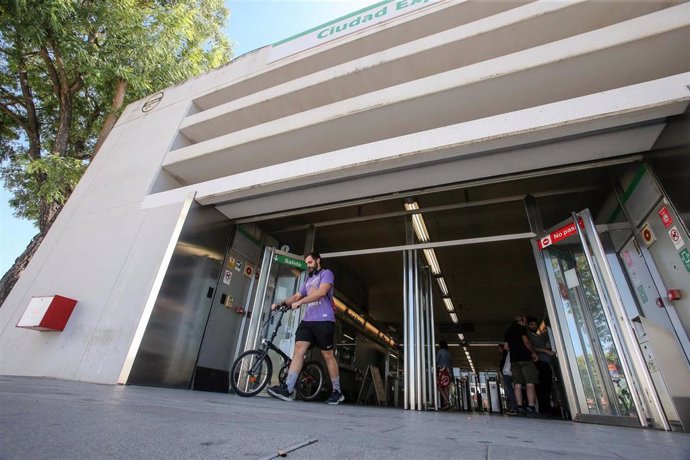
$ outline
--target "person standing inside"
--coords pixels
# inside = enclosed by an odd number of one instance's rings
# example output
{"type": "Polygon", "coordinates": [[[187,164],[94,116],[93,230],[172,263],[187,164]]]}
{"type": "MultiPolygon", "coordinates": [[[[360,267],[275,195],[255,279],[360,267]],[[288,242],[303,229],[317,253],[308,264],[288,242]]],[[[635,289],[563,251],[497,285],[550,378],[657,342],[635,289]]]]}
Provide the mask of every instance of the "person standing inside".
{"type": "Polygon", "coordinates": [[[510,371],[510,356],[507,345],[508,344],[499,344],[500,362],[499,367],[503,381],[504,389],[507,402],[507,406],[506,415],[517,415],[517,404],[513,387],[512,373],[510,371]]]}
{"type": "MultiPolygon", "coordinates": [[[[304,306],[306,310],[302,320],[299,325],[295,336],[296,340],[292,360],[285,383],[271,387],[267,391],[271,396],[286,401],[294,401],[295,387],[298,376],[304,364],[304,356],[312,344],[318,346],[322,353],[332,382],[333,392],[325,402],[332,405],[340,404],[345,398],[341,392],[338,366],[334,353],[335,316],[332,301],[333,297],[334,275],[330,270],[321,268],[321,256],[316,252],[311,252],[305,256],[308,271],[306,280],[301,286],[298,292],[281,302],[291,306],[293,310],[304,306]]],[[[273,304],[272,309],[276,309],[280,304],[273,304]]]]}
{"type": "Polygon", "coordinates": [[[538,382],[538,374],[534,361],[537,361],[538,357],[529,340],[525,317],[521,315],[515,318],[514,322],[508,329],[505,334],[505,342],[507,343],[511,361],[511,372],[513,379],[515,395],[518,406],[518,414],[524,416],[536,417],[538,415],[535,409],[536,397],[535,386],[538,382]],[[524,407],[522,389],[525,384],[528,403],[527,408],[524,407]]]}
{"type": "Polygon", "coordinates": [[[439,349],[436,356],[437,376],[437,384],[441,398],[441,405],[440,410],[446,410],[450,408],[449,397],[449,390],[451,381],[450,372],[451,365],[450,360],[450,353],[448,345],[445,340],[441,340],[439,344],[439,349]]]}
{"type": "Polygon", "coordinates": [[[539,412],[543,415],[548,415],[551,411],[551,390],[553,373],[551,368],[552,358],[555,354],[550,347],[547,334],[538,334],[539,325],[535,317],[527,317],[527,323],[529,331],[528,337],[533,349],[537,352],[538,359],[535,363],[538,373],[539,379],[538,386],[536,390],[539,412]]]}

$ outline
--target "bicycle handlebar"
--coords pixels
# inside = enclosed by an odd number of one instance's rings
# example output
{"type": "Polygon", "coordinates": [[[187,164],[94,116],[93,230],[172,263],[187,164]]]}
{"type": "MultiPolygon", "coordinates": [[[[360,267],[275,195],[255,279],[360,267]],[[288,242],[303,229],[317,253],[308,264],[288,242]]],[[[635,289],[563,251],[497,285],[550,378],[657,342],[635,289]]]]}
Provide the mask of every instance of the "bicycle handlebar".
{"type": "Polygon", "coordinates": [[[276,310],[283,312],[287,312],[287,311],[291,310],[291,306],[284,302],[281,302],[278,306],[276,310]]]}

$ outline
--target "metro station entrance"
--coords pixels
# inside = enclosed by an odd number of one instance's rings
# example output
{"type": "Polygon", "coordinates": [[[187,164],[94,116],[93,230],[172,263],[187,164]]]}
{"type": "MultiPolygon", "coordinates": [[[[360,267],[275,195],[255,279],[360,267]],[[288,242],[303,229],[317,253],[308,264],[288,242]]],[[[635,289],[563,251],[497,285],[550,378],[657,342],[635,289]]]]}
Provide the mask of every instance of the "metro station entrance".
{"type": "MultiPolygon", "coordinates": [[[[241,234],[252,234],[263,255],[243,304],[242,329],[229,333],[236,346],[234,356],[257,345],[270,304],[290,296],[297,288],[304,273],[301,254],[317,249],[335,276],[335,301],[338,312],[336,339],[342,386],[349,402],[391,405],[415,411],[439,408],[434,357],[440,340],[449,342],[453,368],[470,382],[482,373],[499,374],[498,347],[515,314],[528,314],[547,324],[558,359],[552,364],[558,376],[559,397],[551,400],[565,417],[585,422],[684,430],[683,392],[672,384],[688,367],[683,342],[687,337],[673,303],[661,299],[663,310],[655,302],[666,289],[658,284],[662,276],[648,253],[664,247],[640,248],[640,229],[665,206],[663,194],[654,194],[645,188],[645,169],[634,159],[549,172],[410,192],[394,196],[248,218],[234,222],[241,234]],[[675,365],[660,370],[651,352],[663,342],[650,338],[656,324],[665,329],[665,344],[677,350],[675,365]],[[380,392],[365,390],[374,372],[380,377],[380,392]],[[632,218],[630,212],[645,208],[640,218],[632,218]],[[650,203],[640,206],[637,193],[650,203]]],[[[299,312],[294,313],[276,344],[291,355],[299,312]]],[[[679,215],[671,214],[672,221],[680,223],[679,215]]]]}

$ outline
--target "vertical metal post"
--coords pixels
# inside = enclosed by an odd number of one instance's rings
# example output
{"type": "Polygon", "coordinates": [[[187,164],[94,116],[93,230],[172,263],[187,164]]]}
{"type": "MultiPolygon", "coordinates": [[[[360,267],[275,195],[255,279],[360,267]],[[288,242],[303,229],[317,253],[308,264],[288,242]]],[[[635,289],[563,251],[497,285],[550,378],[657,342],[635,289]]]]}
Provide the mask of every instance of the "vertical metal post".
{"type": "Polygon", "coordinates": [[[408,259],[410,251],[403,251],[403,317],[404,341],[403,345],[404,371],[403,379],[404,383],[404,410],[410,409],[410,403],[409,405],[411,387],[409,383],[410,367],[411,360],[410,357],[410,338],[409,329],[410,331],[409,317],[408,313],[410,309],[410,304],[408,296],[409,286],[409,275],[408,277],[409,263],[408,259]]]}
{"type": "Polygon", "coordinates": [[[531,195],[526,195],[523,200],[524,205],[529,226],[531,231],[537,235],[541,235],[544,231],[543,223],[540,211],[537,204],[535,197],[531,195]]]}
{"type": "MultiPolygon", "coordinates": [[[[417,410],[417,388],[416,369],[417,363],[416,344],[417,340],[416,329],[415,307],[416,303],[415,293],[416,291],[415,286],[416,254],[415,250],[406,250],[404,253],[404,295],[405,341],[404,345],[405,357],[405,373],[404,377],[405,385],[405,408],[411,410],[417,410]]],[[[405,217],[405,227],[406,243],[410,244],[414,242],[414,234],[410,215],[405,217]]]]}
{"type": "Polygon", "coordinates": [[[413,396],[414,400],[415,410],[421,410],[422,393],[422,388],[421,379],[422,381],[421,364],[422,358],[421,353],[422,349],[421,336],[419,293],[419,259],[418,252],[415,250],[411,259],[411,274],[413,282],[411,296],[413,300],[412,311],[413,325],[412,332],[413,336],[414,362],[412,374],[414,381],[414,392],[413,396]]]}
{"type": "Polygon", "coordinates": [[[420,298],[420,305],[422,316],[422,334],[423,338],[422,345],[422,355],[424,358],[422,364],[423,377],[422,382],[424,386],[424,408],[427,409],[431,403],[432,396],[431,393],[431,377],[429,373],[429,366],[431,365],[430,346],[433,347],[433,344],[428,344],[431,337],[429,330],[429,323],[428,274],[429,268],[420,264],[420,284],[419,288],[420,298]]]}
{"type": "Polygon", "coordinates": [[[314,251],[315,239],[315,226],[310,224],[306,231],[304,251],[305,254],[314,251]]]}
{"type": "Polygon", "coordinates": [[[438,396],[436,377],[436,364],[435,341],[435,329],[433,305],[433,277],[430,269],[429,268],[428,287],[427,293],[428,303],[429,336],[430,366],[430,385],[433,397],[433,404],[435,408],[438,408],[438,396]]]}
{"type": "Polygon", "coordinates": [[[251,319],[245,343],[245,351],[256,347],[258,338],[261,321],[262,311],[264,304],[273,258],[275,252],[275,248],[267,247],[264,252],[257,289],[251,311],[251,319]]]}

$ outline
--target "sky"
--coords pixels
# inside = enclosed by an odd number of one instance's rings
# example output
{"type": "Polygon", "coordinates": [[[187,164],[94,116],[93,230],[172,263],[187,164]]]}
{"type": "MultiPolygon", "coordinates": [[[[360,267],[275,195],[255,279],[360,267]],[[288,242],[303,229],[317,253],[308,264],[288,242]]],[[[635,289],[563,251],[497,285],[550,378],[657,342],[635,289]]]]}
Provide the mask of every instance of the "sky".
{"type": "MultiPolygon", "coordinates": [[[[242,0],[238,1],[226,0],[225,4],[231,10],[231,17],[225,31],[234,44],[234,57],[253,50],[279,41],[378,2],[378,0],[253,0],[242,0]]],[[[0,277],[11,267],[15,260],[24,250],[33,236],[38,232],[36,227],[29,221],[14,218],[12,210],[8,204],[11,194],[4,188],[4,184],[0,180],[0,277]]]]}

